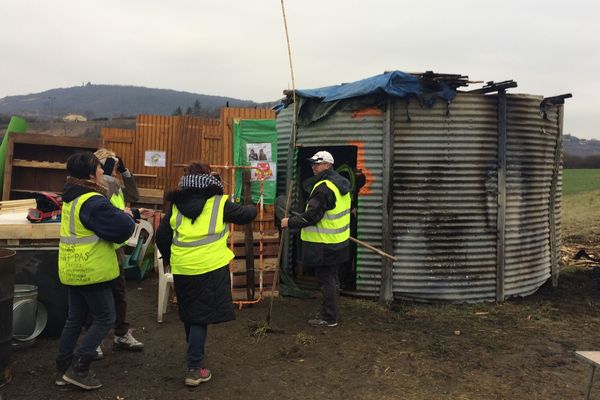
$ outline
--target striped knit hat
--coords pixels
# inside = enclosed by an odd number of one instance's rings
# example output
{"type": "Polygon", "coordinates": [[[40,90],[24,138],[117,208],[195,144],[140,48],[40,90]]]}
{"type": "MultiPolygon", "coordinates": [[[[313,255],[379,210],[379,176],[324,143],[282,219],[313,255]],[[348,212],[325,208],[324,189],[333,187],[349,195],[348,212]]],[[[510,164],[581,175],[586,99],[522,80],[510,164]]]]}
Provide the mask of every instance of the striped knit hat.
{"type": "Polygon", "coordinates": [[[216,186],[223,190],[223,186],[220,180],[213,176],[208,174],[191,174],[189,175],[185,175],[181,177],[178,185],[179,189],[204,189],[209,187],[216,186]]]}

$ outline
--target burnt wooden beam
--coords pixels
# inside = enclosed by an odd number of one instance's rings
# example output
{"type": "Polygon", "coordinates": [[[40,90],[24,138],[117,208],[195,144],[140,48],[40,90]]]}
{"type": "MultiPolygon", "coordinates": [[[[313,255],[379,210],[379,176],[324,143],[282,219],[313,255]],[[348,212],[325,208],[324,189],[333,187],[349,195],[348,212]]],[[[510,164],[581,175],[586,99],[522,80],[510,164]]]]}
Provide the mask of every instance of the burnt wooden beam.
{"type": "Polygon", "coordinates": [[[505,90],[501,89],[498,93],[497,98],[497,122],[498,128],[497,151],[497,251],[496,274],[496,302],[503,302],[505,297],[505,290],[504,286],[505,280],[505,262],[506,264],[505,249],[506,217],[506,196],[507,144],[507,99],[505,90]]]}
{"type": "Polygon", "coordinates": [[[473,90],[468,91],[467,93],[483,94],[495,92],[499,92],[503,90],[505,91],[510,88],[516,88],[518,83],[512,80],[500,82],[497,83],[492,81],[486,83],[486,85],[481,88],[473,90]]]}

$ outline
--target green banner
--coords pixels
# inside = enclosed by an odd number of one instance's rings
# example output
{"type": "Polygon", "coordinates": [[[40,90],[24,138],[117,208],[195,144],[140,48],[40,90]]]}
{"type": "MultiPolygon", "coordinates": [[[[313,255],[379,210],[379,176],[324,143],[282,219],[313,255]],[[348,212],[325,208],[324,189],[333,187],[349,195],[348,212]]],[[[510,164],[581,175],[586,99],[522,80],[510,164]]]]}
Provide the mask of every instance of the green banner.
{"type": "MultiPolygon", "coordinates": [[[[10,132],[23,133],[27,132],[28,126],[26,121],[22,118],[16,116],[12,116],[7,128],[0,147],[0,188],[4,187],[3,186],[3,181],[5,166],[6,155],[8,147],[9,134],[10,132]]],[[[2,200],[8,200],[7,198],[2,200]]]]}
{"type": "MultiPolygon", "coordinates": [[[[234,120],[233,127],[233,145],[234,166],[252,166],[258,168],[251,171],[252,202],[258,203],[260,196],[260,178],[264,178],[264,204],[273,204],[276,196],[277,134],[274,120],[234,120]]],[[[243,170],[237,169],[235,176],[235,196],[237,201],[241,198],[242,190],[242,180],[243,170]]]]}

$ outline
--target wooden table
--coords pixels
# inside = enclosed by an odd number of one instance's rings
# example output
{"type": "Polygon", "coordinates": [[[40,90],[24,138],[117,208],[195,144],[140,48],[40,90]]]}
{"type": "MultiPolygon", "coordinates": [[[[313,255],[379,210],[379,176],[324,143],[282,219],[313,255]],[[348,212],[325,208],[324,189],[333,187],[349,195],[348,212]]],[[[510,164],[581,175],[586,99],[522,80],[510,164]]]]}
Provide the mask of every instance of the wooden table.
{"type": "Polygon", "coordinates": [[[600,351],[576,351],[576,358],[590,366],[589,375],[586,391],[584,399],[589,400],[590,399],[596,367],[600,366],[600,351]]]}
{"type": "Polygon", "coordinates": [[[58,247],[58,243],[60,235],[60,223],[55,222],[39,223],[31,223],[26,219],[27,211],[20,211],[18,212],[6,213],[0,214],[0,246],[10,247],[27,245],[46,246],[52,245],[58,247]]]}

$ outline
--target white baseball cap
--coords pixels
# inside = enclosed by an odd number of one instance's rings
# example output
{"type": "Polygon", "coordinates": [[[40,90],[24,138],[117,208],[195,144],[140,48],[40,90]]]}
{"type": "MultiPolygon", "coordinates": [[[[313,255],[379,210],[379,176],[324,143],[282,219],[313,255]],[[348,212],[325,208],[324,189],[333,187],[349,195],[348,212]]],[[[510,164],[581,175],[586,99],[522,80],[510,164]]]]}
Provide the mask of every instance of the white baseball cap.
{"type": "Polygon", "coordinates": [[[310,158],[306,159],[312,164],[314,164],[327,163],[334,164],[334,159],[332,155],[329,152],[325,151],[319,151],[310,158]]]}

